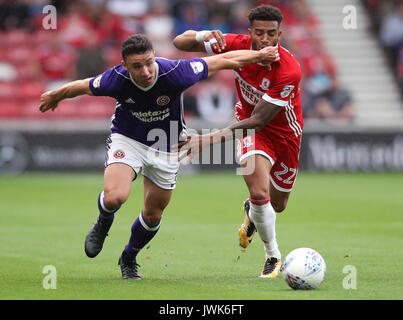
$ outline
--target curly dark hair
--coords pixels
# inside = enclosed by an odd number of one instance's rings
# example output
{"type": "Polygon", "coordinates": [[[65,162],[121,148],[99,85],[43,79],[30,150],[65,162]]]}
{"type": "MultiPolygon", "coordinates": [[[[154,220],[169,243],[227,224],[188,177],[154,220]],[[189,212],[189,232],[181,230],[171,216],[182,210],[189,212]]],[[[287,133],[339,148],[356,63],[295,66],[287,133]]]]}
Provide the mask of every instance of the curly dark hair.
{"type": "Polygon", "coordinates": [[[144,53],[148,51],[154,51],[152,43],[145,35],[139,34],[136,34],[129,36],[122,44],[121,48],[121,52],[123,60],[129,55],[134,54],[139,54],[144,53]]]}
{"type": "Polygon", "coordinates": [[[283,15],[279,9],[273,6],[267,5],[262,5],[257,7],[256,7],[251,10],[248,16],[251,26],[254,20],[273,21],[277,21],[279,27],[283,19],[283,15]]]}

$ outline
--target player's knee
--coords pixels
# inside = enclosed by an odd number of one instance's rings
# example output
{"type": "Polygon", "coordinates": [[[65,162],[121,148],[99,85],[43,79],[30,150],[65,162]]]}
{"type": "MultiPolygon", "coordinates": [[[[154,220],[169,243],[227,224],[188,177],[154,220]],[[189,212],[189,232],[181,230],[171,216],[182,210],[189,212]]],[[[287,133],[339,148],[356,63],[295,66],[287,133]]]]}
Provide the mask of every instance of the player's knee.
{"type": "Polygon", "coordinates": [[[160,220],[162,215],[162,211],[143,211],[143,217],[148,226],[154,226],[158,224],[160,220]]]}
{"type": "Polygon", "coordinates": [[[255,189],[251,189],[250,191],[250,195],[251,199],[258,200],[264,200],[269,198],[269,190],[264,188],[257,188],[255,189]]]}
{"type": "Polygon", "coordinates": [[[107,207],[112,209],[120,207],[126,201],[128,197],[128,194],[124,192],[114,191],[106,191],[105,189],[104,194],[104,200],[107,207]]]}

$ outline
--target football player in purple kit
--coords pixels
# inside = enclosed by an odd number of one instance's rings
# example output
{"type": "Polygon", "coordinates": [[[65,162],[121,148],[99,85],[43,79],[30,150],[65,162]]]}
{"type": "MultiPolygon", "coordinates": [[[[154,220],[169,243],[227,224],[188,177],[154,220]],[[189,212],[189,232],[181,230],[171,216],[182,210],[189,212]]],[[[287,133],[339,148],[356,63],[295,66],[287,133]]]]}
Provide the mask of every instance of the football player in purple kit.
{"type": "Polygon", "coordinates": [[[81,95],[110,96],[117,100],[115,112],[112,118],[111,134],[107,140],[107,150],[104,175],[104,187],[98,198],[99,215],[85,239],[85,251],[88,257],[95,258],[102,249],[105,238],[113,222],[115,213],[129,197],[132,183],[140,172],[143,176],[144,190],[144,201],[142,211],[131,226],[131,236],[118,261],[121,269],[123,279],[140,279],[136,257],[138,253],[155,235],[159,229],[163,212],[170,200],[175,185],[179,165],[177,152],[171,152],[171,146],[187,135],[187,130],[183,117],[182,95],[185,90],[199,81],[212,76],[219,70],[239,68],[250,63],[267,63],[278,60],[277,48],[267,47],[259,51],[253,50],[241,50],[208,57],[179,60],[172,60],[156,57],[150,40],[144,35],[137,34],[131,36],[124,41],[121,48],[122,60],[120,64],[95,77],[71,82],[59,88],[42,94],[40,108],[41,113],[55,109],[61,100],[81,95]]]}

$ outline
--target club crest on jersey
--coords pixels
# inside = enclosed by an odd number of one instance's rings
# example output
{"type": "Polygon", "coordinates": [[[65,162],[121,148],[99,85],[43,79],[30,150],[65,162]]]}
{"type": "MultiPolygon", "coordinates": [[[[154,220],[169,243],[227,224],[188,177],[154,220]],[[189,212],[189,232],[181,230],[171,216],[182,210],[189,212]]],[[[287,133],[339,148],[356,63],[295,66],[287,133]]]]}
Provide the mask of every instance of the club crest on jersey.
{"type": "Polygon", "coordinates": [[[114,151],[113,156],[117,159],[121,159],[125,157],[125,152],[123,150],[117,149],[119,150],[114,151]]]}
{"type": "Polygon", "coordinates": [[[270,84],[270,80],[266,78],[263,78],[261,84],[260,83],[260,88],[261,88],[266,91],[268,90],[270,84]]]}
{"type": "Polygon", "coordinates": [[[156,101],[159,106],[163,106],[168,104],[170,102],[170,98],[167,96],[166,95],[158,97],[156,101]]]}
{"type": "Polygon", "coordinates": [[[295,87],[296,86],[291,85],[288,85],[284,86],[280,94],[281,97],[284,98],[289,96],[292,91],[295,87]]]}
{"type": "Polygon", "coordinates": [[[201,73],[204,69],[204,66],[202,62],[198,61],[194,61],[190,62],[191,67],[192,67],[195,74],[201,73]]]}
{"type": "Polygon", "coordinates": [[[99,76],[95,78],[93,82],[93,86],[94,88],[98,88],[100,87],[100,83],[102,76],[103,75],[99,75],[99,76]]]}

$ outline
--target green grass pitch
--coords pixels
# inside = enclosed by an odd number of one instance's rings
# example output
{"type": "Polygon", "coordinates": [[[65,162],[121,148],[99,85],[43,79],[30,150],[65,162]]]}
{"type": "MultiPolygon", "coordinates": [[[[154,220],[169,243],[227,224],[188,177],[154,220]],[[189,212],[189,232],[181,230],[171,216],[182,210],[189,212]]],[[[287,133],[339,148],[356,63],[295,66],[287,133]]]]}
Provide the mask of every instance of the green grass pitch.
{"type": "Polygon", "coordinates": [[[132,223],[139,213],[142,205],[142,179],[135,180],[129,201],[120,209],[100,255],[94,259],[87,258],[84,252],[84,238],[97,216],[97,196],[103,185],[103,176],[99,174],[34,174],[15,177],[0,176],[0,299],[71,299],[212,300],[328,299],[403,299],[403,175],[394,173],[380,174],[313,174],[301,173],[298,178],[287,209],[277,217],[277,237],[283,257],[294,248],[309,247],[319,250],[328,265],[326,279],[318,289],[313,291],[295,291],[289,288],[281,276],[270,280],[257,278],[264,262],[263,246],[257,234],[247,251],[242,251],[238,244],[237,232],[243,218],[242,202],[247,196],[247,190],[241,177],[231,172],[180,176],[170,204],[164,214],[160,231],[150,244],[137,256],[143,281],[123,281],[117,263],[120,254],[128,240],[132,223]],[[53,265],[57,272],[57,289],[43,289],[43,267],[53,265]],[[352,285],[350,273],[343,273],[345,266],[353,266],[356,271],[356,289],[343,287],[343,283],[352,285]]]}

